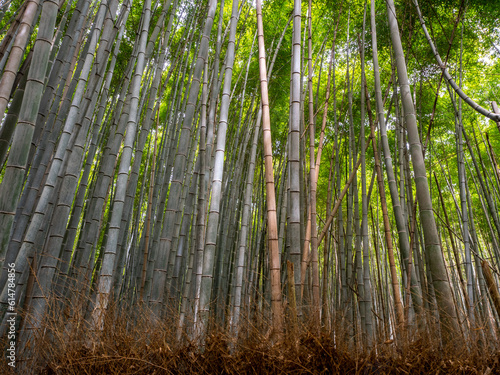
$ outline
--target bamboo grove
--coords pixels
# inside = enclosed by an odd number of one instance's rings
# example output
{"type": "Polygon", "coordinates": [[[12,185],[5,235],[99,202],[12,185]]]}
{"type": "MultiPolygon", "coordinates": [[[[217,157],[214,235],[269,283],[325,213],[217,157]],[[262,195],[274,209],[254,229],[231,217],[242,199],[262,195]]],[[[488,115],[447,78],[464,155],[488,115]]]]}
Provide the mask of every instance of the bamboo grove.
{"type": "Polygon", "coordinates": [[[51,335],[51,321],[66,326],[65,334],[83,327],[93,341],[126,311],[147,314],[151,326],[163,321],[176,328],[176,341],[198,340],[201,344],[212,326],[224,327],[237,341],[250,321],[266,320],[274,341],[293,336],[302,325],[317,333],[324,329],[353,346],[369,348],[381,342],[422,335],[436,336],[444,345],[457,340],[487,346],[497,343],[500,318],[499,272],[500,262],[500,112],[495,102],[499,95],[500,7],[494,1],[354,0],[325,1],[167,0],[1,0],[0,5],[0,169],[0,302],[1,336],[10,331],[8,320],[15,310],[17,348],[28,350],[43,336],[51,335]]]}

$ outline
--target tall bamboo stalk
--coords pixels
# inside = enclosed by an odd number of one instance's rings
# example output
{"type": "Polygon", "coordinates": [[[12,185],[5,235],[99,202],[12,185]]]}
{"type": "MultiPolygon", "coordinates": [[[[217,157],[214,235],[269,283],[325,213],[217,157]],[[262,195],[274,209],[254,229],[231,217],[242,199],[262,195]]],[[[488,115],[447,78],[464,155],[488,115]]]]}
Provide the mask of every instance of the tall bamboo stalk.
{"type": "Polygon", "coordinates": [[[290,259],[294,266],[296,300],[299,316],[301,313],[301,273],[299,272],[301,263],[301,249],[300,230],[301,226],[300,201],[300,160],[299,145],[300,141],[301,85],[301,0],[294,0],[292,44],[291,79],[291,90],[290,99],[291,101],[288,148],[289,168],[288,179],[289,177],[289,195],[287,212],[288,216],[287,235],[290,248],[290,259]]]}
{"type": "Polygon", "coordinates": [[[395,55],[400,89],[406,124],[408,139],[415,177],[415,183],[419,204],[420,218],[424,235],[426,259],[432,278],[438,305],[440,323],[444,341],[451,341],[458,332],[458,323],[450,284],[447,275],[433,211],[426,171],[425,163],[422,152],[422,146],[420,141],[413,102],[412,101],[405,60],[399,32],[393,0],[388,0],[386,4],[392,44],[395,55]]]}
{"type": "Polygon", "coordinates": [[[272,146],[270,116],[268,94],[267,73],[262,15],[261,1],[257,0],[256,7],[259,54],[259,73],[261,85],[262,111],[263,142],[264,146],[264,155],[266,190],[268,243],[270,262],[271,292],[271,303],[273,327],[279,341],[281,337],[283,326],[282,319],[280,269],[280,250],[278,246],[278,231],[274,179],[274,172],[272,156],[272,146]]]}

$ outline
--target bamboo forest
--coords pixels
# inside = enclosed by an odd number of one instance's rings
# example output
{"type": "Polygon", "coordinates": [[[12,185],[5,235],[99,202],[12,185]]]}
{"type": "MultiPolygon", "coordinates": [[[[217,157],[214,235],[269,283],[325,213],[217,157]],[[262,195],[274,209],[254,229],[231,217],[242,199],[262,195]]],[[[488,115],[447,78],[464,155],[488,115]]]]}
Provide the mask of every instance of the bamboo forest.
{"type": "Polygon", "coordinates": [[[327,374],[500,374],[500,90],[500,2],[491,0],[0,0],[0,320],[1,372],[28,374],[327,374]]]}

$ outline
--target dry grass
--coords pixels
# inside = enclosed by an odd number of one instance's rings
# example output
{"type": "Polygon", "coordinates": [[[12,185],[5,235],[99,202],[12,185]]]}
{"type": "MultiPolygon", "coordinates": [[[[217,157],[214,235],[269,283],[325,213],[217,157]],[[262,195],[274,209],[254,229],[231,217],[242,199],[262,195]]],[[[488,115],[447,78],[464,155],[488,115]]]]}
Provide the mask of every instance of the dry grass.
{"type": "MultiPolygon", "coordinates": [[[[21,373],[46,374],[237,374],[491,374],[500,373],[500,351],[490,345],[489,349],[457,346],[447,350],[440,348],[437,342],[427,339],[399,340],[399,344],[388,341],[377,344],[369,350],[357,349],[342,338],[341,330],[330,332],[324,330],[314,335],[306,327],[302,327],[296,342],[286,336],[282,342],[276,342],[262,317],[253,325],[248,319],[241,330],[238,342],[221,328],[213,328],[202,346],[197,342],[190,342],[185,333],[183,343],[177,343],[175,325],[170,322],[151,322],[148,310],[140,311],[135,308],[133,312],[109,313],[103,333],[98,338],[94,338],[89,326],[79,317],[80,324],[64,325],[61,319],[45,324],[50,327],[35,339],[36,346],[18,354],[21,373]],[[36,358],[35,362],[29,360],[36,358]]],[[[9,373],[9,368],[3,363],[0,372],[9,373]]]]}

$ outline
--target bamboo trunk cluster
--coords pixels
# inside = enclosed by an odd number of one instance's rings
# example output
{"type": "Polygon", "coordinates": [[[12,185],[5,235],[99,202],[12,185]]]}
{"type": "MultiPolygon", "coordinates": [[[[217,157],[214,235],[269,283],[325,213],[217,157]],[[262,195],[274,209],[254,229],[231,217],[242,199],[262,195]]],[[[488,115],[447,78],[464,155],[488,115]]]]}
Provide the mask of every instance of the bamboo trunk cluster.
{"type": "Polygon", "coordinates": [[[317,337],[326,332],[351,349],[370,349],[394,339],[397,346],[438,331],[442,345],[463,341],[470,346],[498,339],[500,243],[499,109],[484,89],[472,99],[465,94],[466,88],[490,84],[482,77],[472,78],[468,70],[471,36],[464,32],[465,22],[476,16],[459,5],[448,26],[414,1],[404,18],[394,0],[378,3],[368,2],[334,3],[296,0],[292,3],[209,0],[194,3],[186,0],[122,2],[116,0],[28,1],[17,8],[9,2],[0,5],[0,222],[0,334],[8,333],[10,313],[17,313],[17,340],[28,354],[37,352],[30,342],[68,338],[84,329],[87,342],[95,344],[123,317],[131,318],[130,327],[143,318],[153,327],[173,327],[175,345],[195,341],[204,349],[217,328],[230,332],[232,351],[256,329],[266,331],[274,344],[290,338],[298,350],[302,329],[317,337]],[[443,63],[436,46],[449,27],[452,34],[443,63]],[[387,19],[390,34],[376,32],[387,19]],[[492,113],[477,103],[492,100],[492,113]],[[417,26],[422,28],[426,41],[419,41],[417,26]],[[439,22],[446,31],[431,28],[439,22]],[[407,18],[421,20],[418,26],[407,18]]]}

